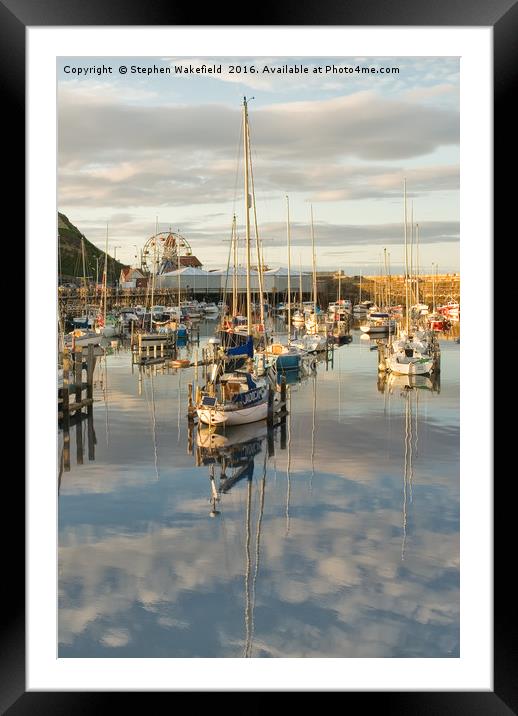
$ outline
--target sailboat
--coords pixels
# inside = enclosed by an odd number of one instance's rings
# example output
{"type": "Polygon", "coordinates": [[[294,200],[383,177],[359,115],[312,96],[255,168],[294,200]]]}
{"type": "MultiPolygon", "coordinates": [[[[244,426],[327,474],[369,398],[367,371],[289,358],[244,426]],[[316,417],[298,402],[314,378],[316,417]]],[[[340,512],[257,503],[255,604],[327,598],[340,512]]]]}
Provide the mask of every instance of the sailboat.
{"type": "Polygon", "coordinates": [[[320,311],[317,304],[316,256],[315,255],[314,232],[313,209],[311,206],[311,231],[312,253],[313,300],[312,307],[312,311],[305,322],[306,330],[306,334],[293,342],[293,346],[311,353],[322,351],[327,349],[327,329],[324,323],[323,326],[326,333],[322,334],[320,331],[322,324],[319,323],[318,315],[320,311]]]}
{"type": "Polygon", "coordinates": [[[105,260],[103,278],[102,310],[97,317],[96,324],[96,332],[101,334],[106,337],[113,337],[117,332],[118,325],[114,316],[107,314],[107,283],[108,261],[108,227],[107,225],[106,233],[105,260]]]}
{"type": "Polygon", "coordinates": [[[302,269],[300,261],[299,263],[299,308],[294,311],[292,319],[292,323],[295,328],[298,329],[303,327],[305,322],[304,309],[303,302],[302,279],[302,269]]]}
{"type": "Polygon", "coordinates": [[[406,326],[405,331],[400,333],[399,337],[391,341],[389,345],[389,353],[387,359],[387,368],[393,373],[400,375],[423,375],[430,374],[434,369],[434,360],[431,354],[427,336],[422,332],[414,334],[410,329],[409,283],[407,237],[407,215],[406,182],[405,178],[404,183],[404,234],[405,256],[405,316],[406,326]]]}
{"type": "Polygon", "coordinates": [[[200,395],[196,407],[197,415],[202,423],[216,427],[223,425],[239,425],[259,421],[267,417],[268,407],[269,383],[263,378],[257,377],[247,370],[237,370],[226,373],[226,363],[228,358],[243,352],[251,358],[253,354],[253,335],[250,276],[251,266],[250,229],[250,211],[252,203],[249,185],[251,175],[250,156],[250,138],[247,100],[245,96],[243,103],[244,176],[246,264],[247,269],[246,280],[246,302],[247,306],[246,327],[246,343],[244,347],[238,345],[233,348],[227,348],[222,355],[214,360],[207,383],[200,395]]]}
{"type": "Polygon", "coordinates": [[[256,352],[256,365],[259,361],[263,370],[273,365],[277,371],[296,370],[299,368],[301,359],[308,353],[305,349],[291,343],[290,337],[291,329],[291,233],[289,207],[289,199],[286,195],[287,207],[287,251],[288,263],[287,286],[287,316],[286,320],[288,327],[288,345],[279,342],[275,342],[266,345],[262,351],[256,352]]]}

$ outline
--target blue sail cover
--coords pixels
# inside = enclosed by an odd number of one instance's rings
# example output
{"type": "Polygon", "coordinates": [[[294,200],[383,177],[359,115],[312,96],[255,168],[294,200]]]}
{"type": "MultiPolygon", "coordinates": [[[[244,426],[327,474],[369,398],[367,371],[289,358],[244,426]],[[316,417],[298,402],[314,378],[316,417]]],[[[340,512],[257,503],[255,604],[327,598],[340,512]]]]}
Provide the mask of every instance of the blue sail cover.
{"type": "Polygon", "coordinates": [[[253,358],[253,337],[249,336],[246,343],[226,349],[227,356],[239,356],[246,355],[253,358]]]}

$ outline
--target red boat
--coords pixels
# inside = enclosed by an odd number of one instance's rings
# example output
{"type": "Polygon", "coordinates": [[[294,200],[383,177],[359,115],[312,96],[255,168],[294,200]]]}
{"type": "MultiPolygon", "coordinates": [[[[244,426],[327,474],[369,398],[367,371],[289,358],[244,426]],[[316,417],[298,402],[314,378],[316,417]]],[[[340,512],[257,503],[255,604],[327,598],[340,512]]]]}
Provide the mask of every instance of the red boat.
{"type": "Polygon", "coordinates": [[[449,330],[451,324],[449,320],[443,315],[436,313],[428,316],[428,325],[431,330],[443,332],[449,330]]]}

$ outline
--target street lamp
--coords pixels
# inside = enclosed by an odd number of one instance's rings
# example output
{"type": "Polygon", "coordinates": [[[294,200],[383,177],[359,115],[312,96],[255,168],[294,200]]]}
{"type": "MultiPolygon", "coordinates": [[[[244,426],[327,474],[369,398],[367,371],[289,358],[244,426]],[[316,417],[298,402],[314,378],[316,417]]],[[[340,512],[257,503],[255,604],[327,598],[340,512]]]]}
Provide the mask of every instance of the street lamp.
{"type": "MultiPolygon", "coordinates": [[[[118,289],[119,281],[117,276],[115,272],[116,272],[116,266],[114,265],[115,282],[116,296],[116,304],[118,301],[118,289]]],[[[114,261],[116,264],[116,253],[118,248],[122,248],[122,246],[118,245],[113,247],[114,253],[114,261]]]]}

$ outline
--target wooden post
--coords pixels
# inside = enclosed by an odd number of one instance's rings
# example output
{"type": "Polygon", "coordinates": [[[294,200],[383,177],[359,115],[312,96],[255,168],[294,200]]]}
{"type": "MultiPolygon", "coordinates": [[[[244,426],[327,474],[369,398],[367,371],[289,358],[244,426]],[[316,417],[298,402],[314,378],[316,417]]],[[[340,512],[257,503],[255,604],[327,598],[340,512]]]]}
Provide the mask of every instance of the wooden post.
{"type": "Polygon", "coordinates": [[[94,460],[95,458],[94,436],[93,427],[93,378],[95,363],[94,347],[92,343],[88,345],[87,364],[87,397],[90,401],[87,406],[88,438],[88,456],[89,460],[94,460]]]}
{"type": "Polygon", "coordinates": [[[267,416],[267,422],[268,428],[273,428],[274,408],[274,389],[269,385],[268,393],[267,416]]]}
{"type": "Polygon", "coordinates": [[[193,387],[192,383],[188,383],[188,416],[189,420],[192,420],[193,416],[193,387]]]}
{"type": "MultiPolygon", "coordinates": [[[[75,391],[75,403],[82,403],[82,348],[80,345],[74,356],[74,369],[75,391]]],[[[83,464],[83,451],[82,428],[82,408],[79,408],[75,415],[76,423],[76,458],[77,464],[83,464]]]]}
{"type": "Polygon", "coordinates": [[[69,398],[69,375],[70,361],[68,352],[65,348],[63,355],[63,377],[62,400],[62,407],[63,417],[62,421],[63,439],[63,464],[64,470],[68,472],[70,469],[70,435],[69,431],[70,427],[69,398]]]}

